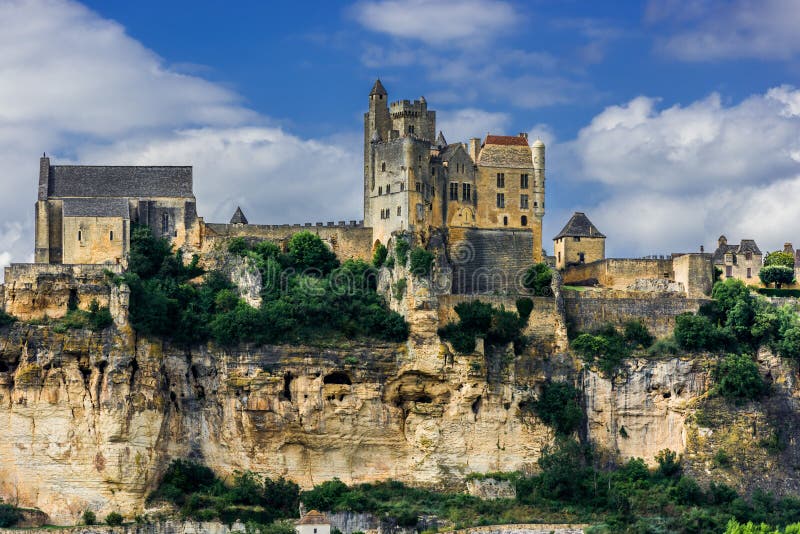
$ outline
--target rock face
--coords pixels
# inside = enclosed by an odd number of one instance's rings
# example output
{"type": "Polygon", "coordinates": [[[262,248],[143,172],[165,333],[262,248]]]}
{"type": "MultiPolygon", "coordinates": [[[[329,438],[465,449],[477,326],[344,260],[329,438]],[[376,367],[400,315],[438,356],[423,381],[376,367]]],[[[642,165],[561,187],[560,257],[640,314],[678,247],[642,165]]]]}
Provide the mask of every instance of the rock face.
{"type": "Polygon", "coordinates": [[[144,498],[173,457],[197,457],[223,475],[241,468],[292,479],[307,487],[336,476],[348,483],[392,478],[418,484],[443,486],[460,483],[467,472],[533,470],[541,448],[551,441],[551,431],[530,417],[520,417],[520,402],[528,399],[543,376],[570,372],[571,360],[536,361],[502,351],[496,354],[461,357],[427,341],[413,339],[406,344],[374,344],[322,349],[310,347],[267,347],[229,351],[213,347],[187,350],[136,339],[111,329],[101,334],[75,330],[59,335],[46,327],[17,324],[0,332],[0,447],[0,493],[8,500],[44,510],[55,523],[73,523],[89,507],[101,516],[116,510],[131,515],[143,509],[144,498]]]}

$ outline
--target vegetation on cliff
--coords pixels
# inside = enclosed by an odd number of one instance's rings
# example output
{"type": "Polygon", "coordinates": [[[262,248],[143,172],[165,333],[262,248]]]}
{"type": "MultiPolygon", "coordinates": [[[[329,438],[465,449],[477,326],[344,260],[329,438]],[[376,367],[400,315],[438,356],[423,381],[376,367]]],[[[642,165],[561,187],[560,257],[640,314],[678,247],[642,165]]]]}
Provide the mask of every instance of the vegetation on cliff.
{"type": "Polygon", "coordinates": [[[552,295],[551,285],[552,281],[552,270],[544,263],[537,263],[530,267],[526,272],[523,278],[523,286],[537,296],[548,296],[552,295]]]}
{"type": "Polygon", "coordinates": [[[596,365],[604,376],[612,376],[625,358],[629,357],[636,348],[646,349],[653,344],[654,339],[644,324],[639,321],[631,321],[625,324],[623,332],[618,331],[613,325],[608,325],[593,333],[580,333],[571,343],[572,349],[576,352],[589,364],[596,365]]]}
{"type": "Polygon", "coordinates": [[[524,341],[521,335],[521,331],[527,318],[522,319],[518,313],[494,307],[490,304],[476,300],[457,304],[454,309],[459,318],[459,322],[451,322],[440,328],[438,332],[441,337],[451,342],[456,351],[463,354],[468,354],[475,351],[477,337],[483,338],[487,343],[496,345],[514,342],[516,347],[523,345],[524,341]]]}
{"type": "Polygon", "coordinates": [[[227,345],[243,342],[254,342],[260,344],[311,340],[340,336],[349,338],[366,337],[396,341],[404,340],[408,334],[408,326],[400,315],[389,310],[382,296],[377,293],[373,268],[362,261],[348,261],[341,265],[318,237],[308,232],[298,233],[290,240],[287,253],[282,253],[274,243],[264,242],[251,246],[241,239],[231,241],[229,251],[252,259],[262,275],[263,287],[261,308],[254,308],[241,299],[232,283],[219,272],[203,273],[196,256],[186,265],[180,251],[173,253],[167,240],[155,238],[148,227],[137,227],[132,234],[129,268],[123,279],[131,288],[130,321],[134,329],[141,334],[166,338],[185,345],[200,343],[210,340],[227,345]]]}

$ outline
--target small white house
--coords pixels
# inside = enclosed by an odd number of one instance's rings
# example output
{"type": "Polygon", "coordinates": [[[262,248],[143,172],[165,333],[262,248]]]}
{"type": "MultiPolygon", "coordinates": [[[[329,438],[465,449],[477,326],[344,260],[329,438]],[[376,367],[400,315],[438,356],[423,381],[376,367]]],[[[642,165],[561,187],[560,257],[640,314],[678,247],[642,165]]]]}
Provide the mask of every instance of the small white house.
{"type": "Polygon", "coordinates": [[[296,524],[296,530],[297,534],[330,534],[331,528],[330,522],[326,516],[317,510],[311,510],[302,517],[296,524]]]}

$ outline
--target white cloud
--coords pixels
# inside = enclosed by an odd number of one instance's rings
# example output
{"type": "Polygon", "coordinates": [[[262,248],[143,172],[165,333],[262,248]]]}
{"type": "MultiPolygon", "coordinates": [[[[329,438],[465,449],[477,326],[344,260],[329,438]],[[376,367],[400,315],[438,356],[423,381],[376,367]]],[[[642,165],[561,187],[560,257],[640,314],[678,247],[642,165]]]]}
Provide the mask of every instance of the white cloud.
{"type": "Polygon", "coordinates": [[[242,106],[239,95],[219,85],[168,67],[156,54],[126,34],[124,28],[69,0],[0,1],[0,161],[4,165],[0,183],[4,193],[0,199],[0,267],[11,261],[31,261],[33,246],[33,211],[38,175],[38,158],[45,149],[55,164],[73,162],[96,164],[172,163],[195,166],[195,189],[201,214],[208,220],[226,221],[237,204],[241,204],[251,222],[303,222],[310,216],[328,220],[361,218],[359,143],[341,149],[339,142],[302,139],[272,125],[270,119],[242,106]]]}
{"type": "Polygon", "coordinates": [[[800,55],[800,32],[796,31],[800,23],[800,4],[795,0],[764,0],[757,2],[749,0],[714,0],[694,1],[652,0],[648,6],[646,20],[652,23],[666,23],[672,26],[672,34],[658,41],[658,47],[667,54],[682,60],[699,61],[726,59],[751,58],[774,60],[789,60],[800,55]]]}
{"type": "Polygon", "coordinates": [[[379,0],[377,1],[363,1],[354,5],[351,10],[354,17],[365,27],[373,31],[390,35],[396,37],[414,39],[430,44],[441,45],[445,44],[469,48],[484,42],[497,31],[505,30],[519,22],[519,16],[508,2],[497,0],[379,0]]]}
{"type": "Polygon", "coordinates": [[[574,179],[599,183],[605,191],[604,199],[586,208],[590,217],[608,237],[609,254],[663,254],[675,251],[696,251],[702,243],[709,249],[723,232],[732,241],[747,238],[756,239],[763,250],[774,250],[788,240],[800,245],[800,235],[792,235],[800,226],[800,212],[791,203],[800,193],[800,116],[797,107],[800,91],[784,85],[726,107],[716,93],[686,106],[676,106],[659,110],[655,98],[639,97],[623,105],[606,108],[578,133],[577,139],[563,146],[562,163],[575,162],[575,168],[560,174],[574,179]]]}
{"type": "Polygon", "coordinates": [[[438,129],[442,131],[449,143],[464,141],[472,137],[484,138],[488,132],[496,134],[506,133],[510,120],[509,114],[501,112],[490,112],[483,110],[470,108],[453,111],[443,111],[438,113],[438,129]]]}

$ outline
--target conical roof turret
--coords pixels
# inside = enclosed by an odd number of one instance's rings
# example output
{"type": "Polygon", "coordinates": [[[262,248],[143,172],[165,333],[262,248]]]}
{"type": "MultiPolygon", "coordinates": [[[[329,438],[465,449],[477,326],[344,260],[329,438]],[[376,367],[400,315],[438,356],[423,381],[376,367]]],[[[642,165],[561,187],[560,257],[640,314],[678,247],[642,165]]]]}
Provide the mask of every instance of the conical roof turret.
{"type": "Polygon", "coordinates": [[[381,82],[380,79],[376,79],[371,91],[370,92],[369,96],[378,95],[384,95],[384,96],[388,94],[381,82]]]}
{"type": "Polygon", "coordinates": [[[230,224],[248,224],[248,221],[240,207],[237,206],[237,208],[230,221],[230,224]]]}

